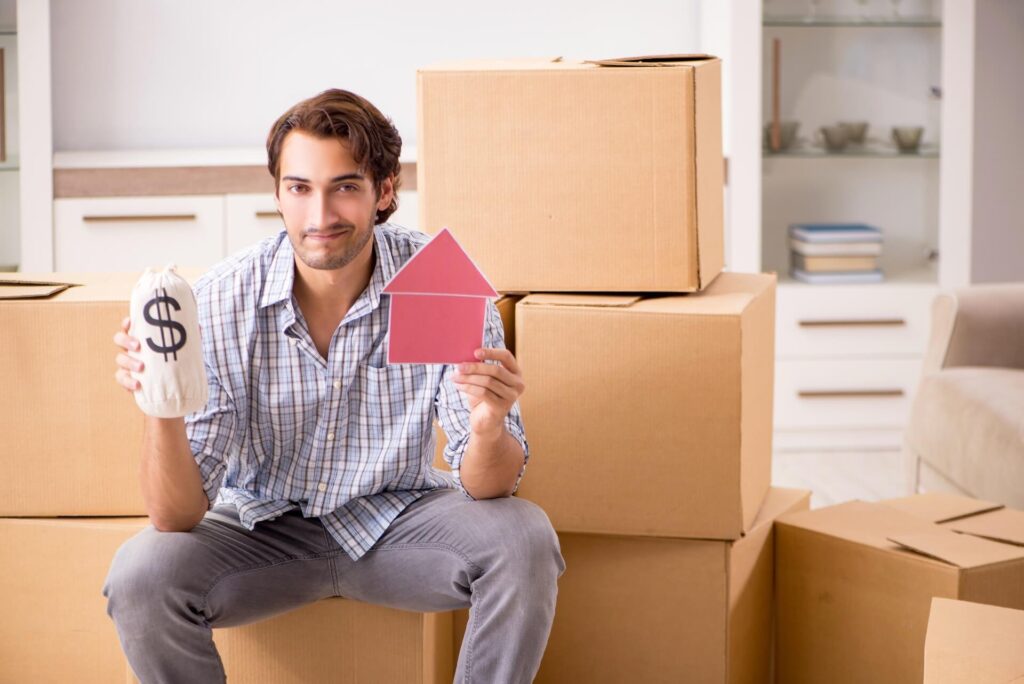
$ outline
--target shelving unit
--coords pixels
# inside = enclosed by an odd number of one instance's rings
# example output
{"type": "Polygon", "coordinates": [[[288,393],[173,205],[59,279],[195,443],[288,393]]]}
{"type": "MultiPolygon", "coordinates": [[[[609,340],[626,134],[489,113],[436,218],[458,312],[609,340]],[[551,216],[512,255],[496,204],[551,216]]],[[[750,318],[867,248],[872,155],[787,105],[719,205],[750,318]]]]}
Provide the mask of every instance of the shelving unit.
{"type": "Polygon", "coordinates": [[[813,3],[787,0],[764,2],[767,14],[749,11],[749,2],[728,0],[725,9],[713,9],[713,18],[728,28],[729,41],[713,47],[727,65],[723,92],[728,114],[724,126],[730,174],[727,190],[727,268],[739,271],[774,271],[779,274],[776,332],[775,450],[850,451],[898,449],[927,343],[931,301],[939,290],[965,285],[969,273],[974,0],[911,0],[899,4],[909,15],[896,18],[882,14],[891,6],[874,0],[866,5],[876,15],[865,20],[855,15],[863,6],[851,0],[814,3],[820,13],[811,21],[804,15],[813,3]],[[810,285],[789,277],[788,224],[811,222],[865,222],[883,229],[882,284],[810,285]],[[780,119],[801,122],[795,147],[774,153],[764,147],[764,125],[772,119],[770,88],[772,39],[782,40],[780,119]],[[870,122],[866,145],[832,153],[814,145],[815,131],[821,126],[856,120],[870,122]],[[891,126],[924,126],[922,145],[915,154],[900,154],[889,138],[891,126]]]}

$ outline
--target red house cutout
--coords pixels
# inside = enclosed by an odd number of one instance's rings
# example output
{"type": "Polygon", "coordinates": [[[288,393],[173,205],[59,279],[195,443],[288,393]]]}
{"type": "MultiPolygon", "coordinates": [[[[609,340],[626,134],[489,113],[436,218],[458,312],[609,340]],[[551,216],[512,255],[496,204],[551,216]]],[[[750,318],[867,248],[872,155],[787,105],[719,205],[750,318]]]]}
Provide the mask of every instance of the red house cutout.
{"type": "Polygon", "coordinates": [[[388,364],[451,363],[475,361],[474,351],[483,346],[487,299],[499,295],[445,227],[407,261],[384,287],[383,293],[390,295],[388,364]]]}

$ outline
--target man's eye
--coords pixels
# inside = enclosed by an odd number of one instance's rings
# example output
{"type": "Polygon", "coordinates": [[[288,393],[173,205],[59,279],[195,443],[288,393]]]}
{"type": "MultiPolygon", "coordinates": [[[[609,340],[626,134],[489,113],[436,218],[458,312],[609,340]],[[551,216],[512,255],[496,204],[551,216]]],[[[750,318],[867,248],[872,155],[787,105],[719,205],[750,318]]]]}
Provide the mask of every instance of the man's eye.
{"type": "Polygon", "coordinates": [[[302,185],[292,185],[289,189],[291,192],[296,193],[304,192],[306,189],[306,187],[302,185]]]}

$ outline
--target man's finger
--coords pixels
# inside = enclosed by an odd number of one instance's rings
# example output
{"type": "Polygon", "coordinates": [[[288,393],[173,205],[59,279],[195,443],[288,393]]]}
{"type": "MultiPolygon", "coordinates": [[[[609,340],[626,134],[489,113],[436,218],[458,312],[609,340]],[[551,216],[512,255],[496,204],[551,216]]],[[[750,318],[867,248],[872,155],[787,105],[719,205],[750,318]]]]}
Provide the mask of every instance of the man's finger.
{"type": "Polygon", "coordinates": [[[494,377],[505,384],[514,387],[519,384],[518,377],[502,365],[485,363],[464,363],[460,364],[456,367],[457,375],[456,379],[476,374],[494,377]]]}
{"type": "Polygon", "coordinates": [[[475,397],[504,409],[508,403],[508,400],[503,398],[490,389],[479,385],[463,383],[456,383],[456,387],[462,392],[473,397],[475,397]]]}
{"type": "Polygon", "coordinates": [[[497,360],[513,373],[517,374],[521,373],[518,363],[510,351],[506,349],[494,348],[482,348],[475,351],[477,358],[481,360],[497,360]]]}
{"type": "Polygon", "coordinates": [[[508,402],[512,402],[516,399],[517,395],[516,389],[490,376],[480,375],[467,375],[455,381],[456,386],[478,386],[489,390],[499,397],[508,402]]]}

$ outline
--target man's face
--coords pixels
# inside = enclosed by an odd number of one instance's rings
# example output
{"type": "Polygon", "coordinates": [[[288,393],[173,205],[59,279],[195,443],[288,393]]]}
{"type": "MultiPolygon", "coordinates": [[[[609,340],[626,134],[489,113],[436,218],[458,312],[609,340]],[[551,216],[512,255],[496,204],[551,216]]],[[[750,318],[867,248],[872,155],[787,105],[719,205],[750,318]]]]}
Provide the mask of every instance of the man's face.
{"type": "Polygon", "coordinates": [[[390,204],[393,188],[390,178],[383,183],[381,197],[377,197],[371,177],[360,170],[350,154],[347,141],[330,138],[319,138],[302,131],[294,130],[287,134],[282,144],[279,161],[280,175],[276,197],[277,206],[283,217],[287,233],[295,252],[305,265],[315,269],[339,269],[354,260],[371,241],[377,210],[386,208],[390,204]]]}

